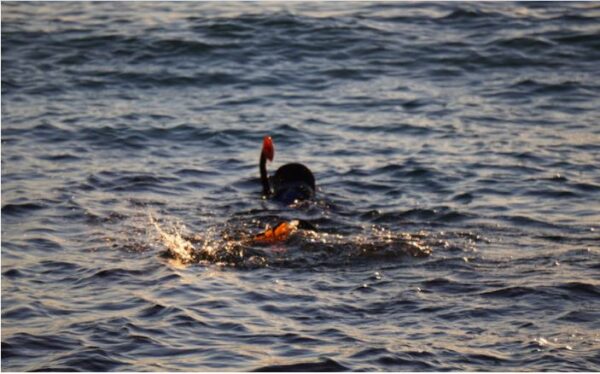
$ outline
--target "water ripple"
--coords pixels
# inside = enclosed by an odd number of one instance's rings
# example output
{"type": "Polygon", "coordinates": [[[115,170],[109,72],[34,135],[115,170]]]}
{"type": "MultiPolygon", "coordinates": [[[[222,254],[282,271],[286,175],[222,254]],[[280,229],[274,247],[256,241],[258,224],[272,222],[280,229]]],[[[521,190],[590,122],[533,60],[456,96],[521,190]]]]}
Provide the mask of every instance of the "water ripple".
{"type": "Polygon", "coordinates": [[[420,371],[552,370],[587,371],[597,369],[599,292],[598,209],[600,187],[598,113],[598,6],[593,3],[201,3],[8,3],[2,3],[2,370],[11,371],[229,371],[420,371]],[[264,135],[272,135],[276,151],[269,173],[288,162],[303,162],[313,170],[317,180],[316,200],[287,206],[261,197],[258,161],[264,135]],[[277,243],[257,243],[252,238],[282,222],[298,222],[297,231],[277,243]]]}

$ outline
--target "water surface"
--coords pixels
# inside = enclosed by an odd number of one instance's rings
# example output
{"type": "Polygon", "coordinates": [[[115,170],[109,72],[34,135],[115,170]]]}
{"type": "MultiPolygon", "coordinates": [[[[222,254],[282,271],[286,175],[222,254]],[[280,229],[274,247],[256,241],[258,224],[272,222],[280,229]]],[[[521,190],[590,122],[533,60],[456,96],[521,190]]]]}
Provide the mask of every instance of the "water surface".
{"type": "Polygon", "coordinates": [[[600,168],[599,86],[600,8],[596,3],[103,3],[2,3],[2,370],[169,371],[332,370],[409,371],[432,370],[600,370],[600,168]],[[312,168],[318,183],[317,200],[292,207],[261,199],[257,164],[263,135],[272,135],[277,152],[270,171],[285,163],[300,161],[312,168]],[[317,231],[301,231],[278,245],[240,245],[240,238],[283,220],[309,221],[317,231]],[[176,253],[189,244],[198,256],[190,262],[176,253]]]}

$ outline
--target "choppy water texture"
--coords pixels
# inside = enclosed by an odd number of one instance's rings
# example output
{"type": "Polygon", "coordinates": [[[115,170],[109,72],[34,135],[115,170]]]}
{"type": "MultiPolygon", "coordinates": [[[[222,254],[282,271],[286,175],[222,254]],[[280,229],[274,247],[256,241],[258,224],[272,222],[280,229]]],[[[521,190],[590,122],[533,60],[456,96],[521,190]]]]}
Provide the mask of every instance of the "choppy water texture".
{"type": "Polygon", "coordinates": [[[239,3],[2,3],[2,370],[172,370],[600,370],[600,85],[600,8],[598,3],[239,3]],[[270,171],[286,162],[301,161],[313,169],[318,183],[317,201],[290,207],[261,199],[257,167],[262,136],[272,134],[277,152],[270,171]],[[284,243],[256,245],[244,239],[282,220],[302,219],[317,229],[301,229],[284,243]]]}

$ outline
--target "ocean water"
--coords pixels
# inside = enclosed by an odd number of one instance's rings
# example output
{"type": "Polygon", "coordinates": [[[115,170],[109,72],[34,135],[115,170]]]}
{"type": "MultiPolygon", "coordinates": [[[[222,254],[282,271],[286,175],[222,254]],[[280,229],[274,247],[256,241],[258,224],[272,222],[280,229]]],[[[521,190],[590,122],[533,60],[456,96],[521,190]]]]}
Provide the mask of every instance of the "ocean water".
{"type": "Polygon", "coordinates": [[[2,3],[2,250],[2,370],[163,371],[251,371],[255,370],[354,371],[441,371],[452,370],[599,371],[600,365],[600,4],[596,3],[143,3],[2,3]],[[262,198],[257,165],[264,135],[272,135],[277,150],[270,171],[288,162],[302,162],[313,170],[318,185],[316,200],[287,206],[262,198]],[[311,224],[278,244],[259,244],[246,240],[271,225],[297,218],[311,224]]]}

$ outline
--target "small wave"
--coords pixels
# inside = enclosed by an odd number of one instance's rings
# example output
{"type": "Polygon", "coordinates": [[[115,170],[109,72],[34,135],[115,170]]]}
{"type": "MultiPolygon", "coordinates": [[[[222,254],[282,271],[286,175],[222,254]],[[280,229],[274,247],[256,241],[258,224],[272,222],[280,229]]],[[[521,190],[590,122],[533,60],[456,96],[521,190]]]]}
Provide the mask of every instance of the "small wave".
{"type": "Polygon", "coordinates": [[[34,238],[29,238],[24,241],[29,245],[32,250],[45,251],[43,252],[59,251],[65,248],[61,245],[62,241],[45,238],[39,237],[34,238]]]}
{"type": "Polygon", "coordinates": [[[600,320],[600,312],[593,310],[579,310],[577,311],[571,311],[564,314],[557,318],[557,320],[562,321],[567,321],[577,323],[589,323],[593,324],[600,320]]]}
{"type": "MultiPolygon", "coordinates": [[[[85,276],[81,276],[74,282],[80,286],[92,284],[99,282],[104,283],[108,282],[123,283],[127,283],[134,279],[138,282],[142,276],[147,274],[147,271],[134,269],[113,268],[109,269],[104,269],[97,271],[90,275],[85,276]]],[[[112,306],[110,302],[105,306],[108,308],[127,309],[129,306],[124,303],[119,303],[121,304],[112,306]]],[[[135,303],[138,300],[134,300],[135,303]]]]}
{"type": "Polygon", "coordinates": [[[373,361],[377,363],[378,366],[382,365],[390,370],[413,371],[423,371],[432,370],[433,366],[425,361],[419,360],[409,356],[402,357],[398,354],[389,354],[387,355],[383,355],[378,357],[373,361]]]}
{"type": "MultiPolygon", "coordinates": [[[[87,347],[78,349],[64,358],[56,360],[59,367],[63,365],[69,368],[91,372],[110,371],[118,371],[118,368],[127,366],[127,362],[124,360],[118,360],[114,357],[121,355],[117,353],[110,353],[103,349],[96,347],[87,347]]],[[[48,370],[48,367],[41,366],[38,371],[44,371],[48,370]]]]}
{"type": "Polygon", "coordinates": [[[476,19],[481,18],[487,16],[487,15],[484,11],[476,9],[459,8],[459,9],[454,10],[445,15],[441,17],[437,18],[437,20],[443,20],[462,21],[476,19]]]}
{"type": "Polygon", "coordinates": [[[238,44],[227,44],[223,43],[219,44],[214,44],[206,43],[194,40],[170,39],[162,39],[150,43],[149,50],[156,53],[162,54],[197,55],[195,54],[203,55],[211,51],[218,49],[235,48],[239,48],[238,44]]]}
{"type": "Polygon", "coordinates": [[[509,287],[505,287],[498,289],[481,293],[481,295],[485,297],[504,298],[515,298],[529,295],[533,293],[539,292],[534,288],[521,286],[511,286],[509,287]]]}
{"type": "Polygon", "coordinates": [[[3,215],[14,216],[20,216],[29,214],[36,211],[48,208],[44,205],[35,203],[9,204],[2,205],[1,211],[3,215]]]}
{"type": "MultiPolygon", "coordinates": [[[[27,347],[27,350],[33,350],[39,352],[40,354],[54,352],[67,351],[75,347],[82,345],[80,340],[63,335],[59,336],[55,335],[35,335],[27,333],[17,333],[4,340],[3,338],[3,342],[15,347],[27,347]]],[[[13,352],[13,354],[20,354],[17,352],[13,352]]]]}
{"type": "MultiPolygon", "coordinates": [[[[402,134],[416,136],[423,136],[434,133],[439,131],[434,128],[428,127],[415,126],[407,124],[387,124],[389,125],[374,126],[352,125],[348,126],[349,129],[358,132],[373,133],[402,134]]],[[[380,170],[385,170],[385,167],[377,169],[380,170]]],[[[409,102],[411,103],[415,103],[415,99],[409,102]]],[[[423,103],[422,103],[418,105],[428,105],[423,103]]],[[[405,103],[404,105],[409,103],[405,103]]]]}
{"type": "Polygon", "coordinates": [[[222,31],[236,32],[255,31],[260,29],[265,30],[289,30],[289,31],[301,29],[306,27],[310,27],[310,18],[292,14],[284,11],[267,14],[243,14],[235,17],[234,19],[226,17],[216,17],[212,18],[201,25],[198,25],[198,30],[200,26],[210,31],[215,32],[219,35],[222,31]]]}
{"type": "Polygon", "coordinates": [[[572,191],[564,190],[542,189],[544,190],[535,189],[537,190],[528,190],[523,192],[524,195],[529,195],[550,198],[576,198],[580,195],[572,191]]]}
{"type": "Polygon", "coordinates": [[[48,161],[57,162],[72,162],[80,160],[80,157],[77,156],[69,153],[58,153],[60,154],[46,155],[40,157],[40,158],[48,161]]]}
{"type": "Polygon", "coordinates": [[[171,183],[177,181],[177,178],[165,177],[158,177],[151,175],[135,175],[133,176],[127,176],[119,178],[113,181],[111,181],[112,187],[111,189],[117,191],[141,191],[154,188],[162,188],[166,185],[167,186],[171,183]]]}
{"type": "Polygon", "coordinates": [[[454,222],[467,220],[475,218],[475,215],[461,212],[444,207],[432,209],[417,208],[411,209],[405,211],[389,212],[380,213],[379,211],[370,211],[364,214],[363,217],[377,223],[392,223],[400,221],[424,221],[447,222],[454,222]]]}
{"type": "Polygon", "coordinates": [[[11,320],[17,320],[21,321],[35,318],[44,317],[48,317],[48,314],[38,308],[34,308],[30,306],[23,306],[21,307],[12,308],[7,310],[3,310],[2,314],[2,318],[4,321],[11,320]]]}
{"type": "Polygon", "coordinates": [[[556,36],[554,39],[556,42],[567,45],[580,44],[584,46],[588,46],[588,47],[596,49],[600,48],[600,44],[597,33],[573,33],[572,35],[562,36],[556,36]]]}
{"type": "Polygon", "coordinates": [[[136,277],[141,275],[145,273],[144,271],[140,270],[128,270],[120,268],[115,268],[111,269],[104,269],[99,271],[92,276],[95,277],[111,279],[117,279],[123,277],[127,277],[132,276],[136,277]]]}
{"type": "Polygon", "coordinates": [[[336,68],[338,69],[329,69],[321,71],[321,74],[325,75],[330,78],[339,79],[365,80],[369,78],[365,74],[365,69],[336,68]]]}
{"type": "Polygon", "coordinates": [[[560,82],[543,82],[527,78],[527,79],[519,81],[511,86],[511,87],[519,89],[525,89],[532,94],[541,94],[552,95],[573,93],[581,89],[587,88],[588,86],[582,82],[567,80],[560,82]]]}
{"type": "Polygon", "coordinates": [[[600,286],[589,283],[579,282],[568,282],[559,286],[560,289],[568,291],[570,293],[583,296],[600,297],[600,286]]]}
{"type": "Polygon", "coordinates": [[[45,272],[56,273],[62,272],[69,273],[73,273],[82,269],[79,265],[70,262],[50,260],[44,260],[39,263],[45,270],[45,272]]]}
{"type": "Polygon", "coordinates": [[[23,272],[13,268],[14,269],[9,269],[2,272],[2,277],[13,278],[18,278],[23,276],[24,275],[23,272]]]}
{"type": "Polygon", "coordinates": [[[494,354],[490,353],[472,353],[463,355],[465,361],[467,362],[481,365],[481,367],[486,367],[503,365],[509,360],[509,356],[501,355],[498,351],[494,354]]]}
{"type": "Polygon", "coordinates": [[[537,227],[542,228],[555,229],[557,226],[554,224],[529,217],[517,215],[513,216],[499,216],[495,218],[510,222],[511,223],[518,226],[522,226],[537,227]]]}
{"type": "Polygon", "coordinates": [[[479,290],[480,286],[467,283],[463,283],[447,278],[433,278],[425,281],[421,283],[422,288],[427,291],[433,290],[448,293],[463,294],[467,294],[475,292],[479,290]]]}
{"type": "Polygon", "coordinates": [[[338,372],[347,371],[351,370],[332,359],[328,358],[323,360],[315,362],[300,362],[292,364],[284,364],[263,366],[253,370],[256,372],[338,372]]]}
{"type": "Polygon", "coordinates": [[[216,85],[221,86],[238,83],[240,82],[239,77],[225,72],[219,72],[201,73],[197,72],[192,75],[184,75],[172,72],[164,72],[160,74],[153,72],[128,71],[116,70],[98,70],[90,72],[78,74],[79,83],[84,85],[89,88],[96,88],[103,85],[116,84],[126,87],[133,85],[144,88],[161,87],[170,87],[175,86],[179,87],[190,86],[207,86],[216,85]]]}
{"type": "MultiPolygon", "coordinates": [[[[173,189],[173,183],[178,181],[180,178],[161,176],[145,173],[120,172],[102,171],[92,175],[88,176],[86,182],[80,188],[87,190],[91,189],[95,189],[115,191],[128,191],[132,192],[147,191],[159,191],[162,193],[169,193],[169,190],[173,189]]],[[[112,214],[112,215],[103,219],[107,220],[123,219],[117,214],[112,214]]]]}
{"type": "Polygon", "coordinates": [[[252,25],[247,23],[241,22],[237,19],[228,19],[224,18],[220,19],[207,20],[202,17],[196,17],[194,16],[187,19],[193,24],[192,28],[196,31],[203,32],[212,37],[212,36],[220,38],[232,38],[239,39],[252,38],[255,27],[252,25]]]}
{"type": "Polygon", "coordinates": [[[600,291],[597,286],[588,283],[576,282],[571,282],[554,286],[538,286],[534,287],[520,286],[512,286],[500,288],[495,290],[482,292],[481,295],[485,297],[504,298],[512,298],[529,297],[533,295],[541,296],[556,297],[559,293],[568,299],[581,297],[583,298],[596,297],[600,296],[600,291]]]}
{"type": "Polygon", "coordinates": [[[600,190],[600,185],[589,183],[575,183],[577,184],[573,184],[573,187],[578,189],[579,190],[589,192],[599,192],[600,190]]]}
{"type": "Polygon", "coordinates": [[[39,141],[45,143],[54,143],[67,141],[73,139],[73,132],[51,124],[44,120],[42,123],[29,128],[2,128],[3,135],[13,136],[23,138],[35,137],[39,141]]]}
{"type": "Polygon", "coordinates": [[[467,192],[463,193],[460,193],[452,197],[452,200],[455,201],[460,202],[464,204],[468,204],[472,202],[475,198],[475,195],[472,193],[467,192]]]}
{"type": "Polygon", "coordinates": [[[495,40],[489,43],[491,45],[497,45],[500,47],[505,47],[519,49],[538,50],[542,50],[542,51],[555,45],[552,41],[540,37],[526,36],[521,37],[510,38],[495,40]]]}
{"type": "Polygon", "coordinates": [[[142,318],[146,320],[151,319],[164,320],[166,316],[183,312],[181,309],[173,306],[166,307],[159,304],[155,304],[146,308],[145,308],[138,313],[137,317],[142,318]]]}
{"type": "Polygon", "coordinates": [[[541,180],[544,180],[552,182],[561,183],[568,182],[569,180],[568,178],[563,175],[557,174],[556,174],[551,177],[547,178],[541,178],[541,180]]]}

